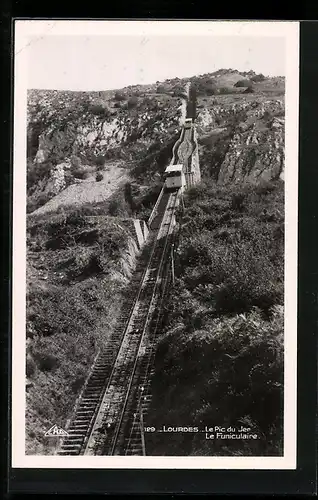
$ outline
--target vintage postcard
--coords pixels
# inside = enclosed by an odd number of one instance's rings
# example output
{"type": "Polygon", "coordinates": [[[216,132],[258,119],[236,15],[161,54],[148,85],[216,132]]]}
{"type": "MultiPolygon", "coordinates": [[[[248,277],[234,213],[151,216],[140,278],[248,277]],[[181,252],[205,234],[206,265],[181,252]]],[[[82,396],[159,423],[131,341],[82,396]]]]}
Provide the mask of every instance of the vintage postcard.
{"type": "Polygon", "coordinates": [[[297,242],[299,22],[16,20],[14,30],[14,144],[12,398],[12,467],[40,468],[296,469],[297,242]]]}

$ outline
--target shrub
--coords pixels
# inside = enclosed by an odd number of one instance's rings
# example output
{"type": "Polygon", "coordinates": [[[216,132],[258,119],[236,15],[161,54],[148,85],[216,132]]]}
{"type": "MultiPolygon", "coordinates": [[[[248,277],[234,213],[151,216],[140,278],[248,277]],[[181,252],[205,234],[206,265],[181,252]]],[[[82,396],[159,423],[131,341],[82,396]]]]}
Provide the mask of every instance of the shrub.
{"type": "Polygon", "coordinates": [[[232,210],[241,212],[243,210],[244,206],[244,202],[246,195],[247,194],[241,193],[236,193],[232,195],[231,204],[231,208],[232,210]]]}
{"type": "Polygon", "coordinates": [[[96,174],[96,178],[95,176],[97,182],[101,181],[102,179],[103,181],[103,174],[101,172],[97,172],[96,174]]]}
{"type": "Polygon", "coordinates": [[[120,197],[114,198],[109,202],[108,211],[109,215],[114,216],[126,216],[128,215],[127,208],[125,201],[121,195],[120,197]]]}
{"type": "Polygon", "coordinates": [[[77,169],[81,168],[81,161],[79,157],[75,155],[72,155],[71,160],[70,158],[71,164],[71,168],[73,168],[77,169]]]}
{"type": "Polygon", "coordinates": [[[91,104],[89,108],[89,111],[93,114],[97,116],[102,116],[106,117],[110,116],[110,111],[106,105],[95,103],[97,104],[91,104]]]}
{"type": "Polygon", "coordinates": [[[233,93],[233,89],[230,87],[220,87],[218,90],[220,94],[231,94],[233,93]]]}
{"type": "Polygon", "coordinates": [[[255,89],[253,87],[249,87],[245,89],[244,93],[255,93],[255,89]]]}
{"type": "Polygon", "coordinates": [[[37,352],[35,354],[39,368],[40,370],[45,372],[47,371],[51,371],[56,368],[59,364],[59,361],[57,357],[51,354],[42,352],[37,352]]]}
{"type": "Polygon", "coordinates": [[[241,79],[243,80],[239,80],[235,85],[235,87],[252,87],[252,82],[250,80],[246,79],[241,79]]]}
{"type": "Polygon", "coordinates": [[[122,101],[126,100],[125,94],[119,91],[116,91],[115,94],[114,99],[117,101],[122,101]]]}
{"type": "Polygon", "coordinates": [[[129,98],[127,104],[128,108],[133,108],[137,106],[138,102],[138,97],[134,96],[133,96],[129,98]]]}
{"type": "Polygon", "coordinates": [[[165,87],[162,85],[158,85],[157,90],[156,88],[156,93],[161,93],[161,94],[166,92],[167,91],[165,87]]]}
{"type": "Polygon", "coordinates": [[[30,451],[48,454],[52,452],[51,441],[45,439],[44,434],[51,420],[62,426],[70,416],[77,397],[99,347],[103,349],[110,338],[121,305],[123,285],[121,275],[123,271],[119,258],[128,247],[128,239],[133,230],[107,217],[86,217],[85,215],[107,215],[108,201],[82,206],[75,210],[70,207],[60,208],[59,213],[41,214],[37,216],[28,217],[27,226],[28,247],[31,251],[28,261],[27,321],[28,351],[26,366],[26,373],[33,383],[28,385],[27,402],[27,446],[30,451]],[[44,283],[39,275],[43,271],[48,271],[48,278],[44,283]],[[34,246],[39,246],[40,252],[34,253],[34,246]],[[36,429],[37,439],[32,438],[32,434],[36,429]]]}
{"type": "Polygon", "coordinates": [[[33,161],[27,160],[27,187],[29,192],[35,185],[41,181],[46,179],[50,176],[52,168],[55,166],[52,162],[46,161],[40,164],[31,162],[33,161]]]}
{"type": "Polygon", "coordinates": [[[251,81],[256,82],[260,82],[265,80],[266,79],[264,75],[262,74],[258,74],[253,76],[250,78],[251,81]]]}
{"type": "Polygon", "coordinates": [[[27,204],[27,214],[31,213],[48,202],[51,197],[49,193],[40,193],[37,195],[33,195],[35,196],[28,197],[27,204]]]}
{"type": "MultiPolygon", "coordinates": [[[[221,455],[278,455],[282,454],[283,376],[283,346],[281,333],[282,319],[275,319],[267,325],[256,309],[248,315],[225,318],[220,322],[213,321],[198,328],[192,333],[187,332],[181,324],[170,330],[161,341],[157,350],[155,362],[155,374],[152,384],[153,399],[147,417],[147,425],[158,425],[164,419],[169,419],[170,425],[177,425],[190,416],[192,423],[201,427],[208,421],[221,420],[225,427],[242,424],[251,427],[260,438],[254,442],[215,440],[212,454],[221,455]]],[[[181,450],[186,455],[211,455],[211,448],[206,449],[206,442],[197,435],[177,436],[172,440],[162,435],[156,438],[155,434],[147,437],[147,447],[150,454],[158,454],[162,451],[169,455],[179,455],[181,450]]]]}
{"type": "Polygon", "coordinates": [[[214,83],[208,82],[207,82],[200,84],[196,89],[197,95],[209,95],[209,96],[217,94],[217,87],[214,83]]]}
{"type": "Polygon", "coordinates": [[[72,174],[75,178],[82,179],[82,180],[86,179],[90,176],[90,172],[86,169],[82,167],[80,168],[75,168],[71,170],[72,174]]]}
{"type": "Polygon", "coordinates": [[[98,168],[100,168],[104,167],[104,166],[106,159],[104,155],[100,155],[95,158],[95,163],[98,168]]]}

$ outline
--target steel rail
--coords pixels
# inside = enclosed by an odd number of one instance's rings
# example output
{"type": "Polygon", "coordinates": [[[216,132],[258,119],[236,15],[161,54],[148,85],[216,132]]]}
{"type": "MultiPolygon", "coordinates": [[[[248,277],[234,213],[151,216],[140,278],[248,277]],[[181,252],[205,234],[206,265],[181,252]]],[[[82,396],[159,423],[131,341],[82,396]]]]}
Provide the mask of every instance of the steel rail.
{"type": "MultiPolygon", "coordinates": [[[[140,355],[140,348],[145,337],[150,317],[152,312],[152,308],[155,302],[157,293],[158,284],[161,278],[164,261],[165,256],[170,232],[172,225],[174,210],[178,197],[178,191],[172,194],[170,200],[174,195],[174,202],[171,211],[168,230],[166,235],[164,236],[165,240],[165,244],[162,253],[158,269],[157,276],[151,300],[145,320],[144,326],[140,340],[139,345],[138,351],[136,356],[132,372],[130,378],[128,387],[126,393],[124,404],[118,424],[117,424],[112,446],[111,449],[111,455],[113,455],[116,448],[119,434],[126,410],[128,401],[132,387],[134,378],[140,355]]],[[[162,220],[162,224],[166,224],[164,220],[166,215],[166,211],[162,220]]],[[[167,208],[168,208],[169,203],[168,201],[167,208]]]]}
{"type": "MultiPolygon", "coordinates": [[[[107,385],[100,389],[100,396],[95,394],[99,392],[100,380],[96,383],[92,382],[92,378],[97,378],[101,368],[98,364],[106,365],[102,358],[115,357],[111,361],[111,366],[114,366],[120,352],[120,350],[130,325],[132,316],[135,309],[148,268],[152,252],[147,257],[147,263],[138,281],[137,295],[129,305],[128,311],[125,311],[125,301],[123,305],[122,314],[128,318],[124,320],[120,335],[115,335],[116,328],[109,341],[119,342],[114,350],[113,343],[103,352],[99,352],[96,356],[93,364],[80,395],[75,406],[72,417],[69,420],[66,431],[72,428],[77,420],[81,418],[80,412],[85,412],[88,405],[93,412],[88,423],[82,424],[80,430],[77,430],[76,434],[71,434],[63,439],[58,451],[59,454],[66,454],[67,450],[74,454],[83,454],[88,446],[88,442],[95,426],[96,420],[112,373],[107,372],[106,366],[102,369],[108,374],[105,377],[107,381],[107,385]],[[86,391],[95,392],[94,397],[90,396],[86,391]],[[84,399],[91,399],[90,403],[84,403],[84,399]],[[91,388],[87,387],[91,381],[91,388]]],[[[154,239],[152,245],[152,251],[158,234],[160,226],[149,240],[154,239]]]]}
{"type": "Polygon", "coordinates": [[[165,209],[160,226],[156,234],[149,258],[141,279],[137,294],[132,306],[125,330],[122,336],[120,345],[112,365],[112,369],[106,385],[103,390],[103,395],[97,409],[94,421],[94,425],[92,425],[88,436],[86,440],[84,452],[85,453],[91,445],[94,438],[94,434],[105,412],[103,407],[108,398],[108,392],[115,376],[116,371],[118,368],[118,364],[123,346],[130,326],[138,316],[138,313],[134,314],[137,310],[141,294],[147,281],[147,276],[148,272],[151,267],[153,259],[157,246],[157,242],[161,227],[168,209],[170,197],[170,195],[166,204],[165,209]]]}

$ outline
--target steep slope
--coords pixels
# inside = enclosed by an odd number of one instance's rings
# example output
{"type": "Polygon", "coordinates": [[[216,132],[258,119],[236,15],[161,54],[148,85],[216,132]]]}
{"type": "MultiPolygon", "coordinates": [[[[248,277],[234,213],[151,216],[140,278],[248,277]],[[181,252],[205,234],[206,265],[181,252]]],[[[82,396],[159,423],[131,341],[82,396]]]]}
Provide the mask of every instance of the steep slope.
{"type": "Polygon", "coordinates": [[[144,425],[156,430],[145,434],[147,455],[171,456],[190,455],[213,456],[281,456],[283,452],[284,332],[284,183],[280,180],[251,186],[228,185],[218,186],[211,180],[188,190],[184,200],[185,208],[182,219],[178,250],[175,256],[175,285],[165,303],[155,362],[151,405],[144,417],[144,425]],[[162,432],[163,426],[171,431],[162,432]]]}
{"type": "Polygon", "coordinates": [[[270,99],[255,93],[238,96],[220,96],[213,98],[199,99],[198,117],[197,117],[201,165],[204,173],[220,184],[267,181],[284,176],[284,144],[285,122],[284,99],[274,97],[270,99]]]}
{"type": "MultiPolygon", "coordinates": [[[[172,147],[180,132],[180,123],[185,117],[185,83],[191,81],[197,93],[197,126],[203,184],[187,195],[176,288],[167,306],[167,322],[164,326],[154,385],[154,415],[148,420],[159,425],[165,414],[170,418],[167,424],[190,424],[211,420],[220,425],[230,420],[223,416],[232,411],[237,423],[255,426],[269,438],[257,442],[254,448],[218,444],[212,454],[281,454],[280,406],[281,402],[282,338],[283,193],[284,159],[284,79],[221,69],[215,73],[104,92],[28,91],[28,213],[28,234],[27,361],[27,453],[53,453],[52,445],[44,439],[44,431],[55,423],[62,425],[79,393],[96,352],[109,338],[137,253],[135,243],[120,218],[135,217],[147,218],[161,188],[161,174],[171,157],[172,147]],[[269,420],[260,419],[259,408],[251,403],[248,382],[258,389],[269,381],[269,393],[263,392],[264,400],[276,405],[269,420]],[[245,362],[247,369],[239,392],[232,377],[245,362]],[[271,371],[269,380],[259,365],[264,356],[271,371]],[[232,410],[244,403],[245,416],[232,410]],[[240,358],[241,340],[244,344],[246,357],[240,358]],[[264,246],[256,244],[264,232],[264,246]],[[228,361],[229,349],[237,362],[228,361]],[[226,392],[222,406],[216,406],[226,392]]],[[[182,454],[211,454],[209,444],[187,438],[186,449],[180,436],[175,440],[147,442],[153,453],[182,454]]]]}
{"type": "MultiPolygon", "coordinates": [[[[127,172],[127,178],[132,169],[146,158],[149,164],[155,162],[154,155],[170,154],[164,150],[171,147],[171,142],[178,130],[181,113],[181,98],[163,94],[148,95],[116,93],[110,98],[93,96],[88,93],[45,91],[29,91],[28,116],[28,212],[32,211],[45,203],[70,185],[83,179],[97,180],[98,171],[104,176],[115,163],[127,172]]],[[[116,176],[105,175],[113,185],[117,186],[116,176]]],[[[93,184],[90,189],[98,188],[93,184]]]]}
{"type": "Polygon", "coordinates": [[[112,333],[128,283],[135,266],[138,247],[131,226],[119,218],[87,217],[75,210],[67,215],[28,217],[27,234],[28,250],[27,257],[26,376],[26,454],[53,454],[58,441],[54,439],[45,437],[45,433],[54,423],[63,427],[71,413],[77,397],[82,388],[96,354],[107,344],[112,333]]]}

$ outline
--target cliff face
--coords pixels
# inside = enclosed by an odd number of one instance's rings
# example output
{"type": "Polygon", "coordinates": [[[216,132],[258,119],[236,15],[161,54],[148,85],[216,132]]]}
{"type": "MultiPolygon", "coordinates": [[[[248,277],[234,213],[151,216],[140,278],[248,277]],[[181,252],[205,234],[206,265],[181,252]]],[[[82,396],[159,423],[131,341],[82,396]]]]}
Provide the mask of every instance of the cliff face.
{"type": "Polygon", "coordinates": [[[252,183],[280,178],[284,179],[284,135],[285,131],[284,100],[280,98],[266,98],[253,93],[248,99],[241,96],[240,102],[233,102],[233,99],[215,98],[206,107],[199,111],[197,120],[200,146],[200,160],[201,168],[207,175],[211,175],[217,183],[222,184],[247,182],[252,183]]]}

